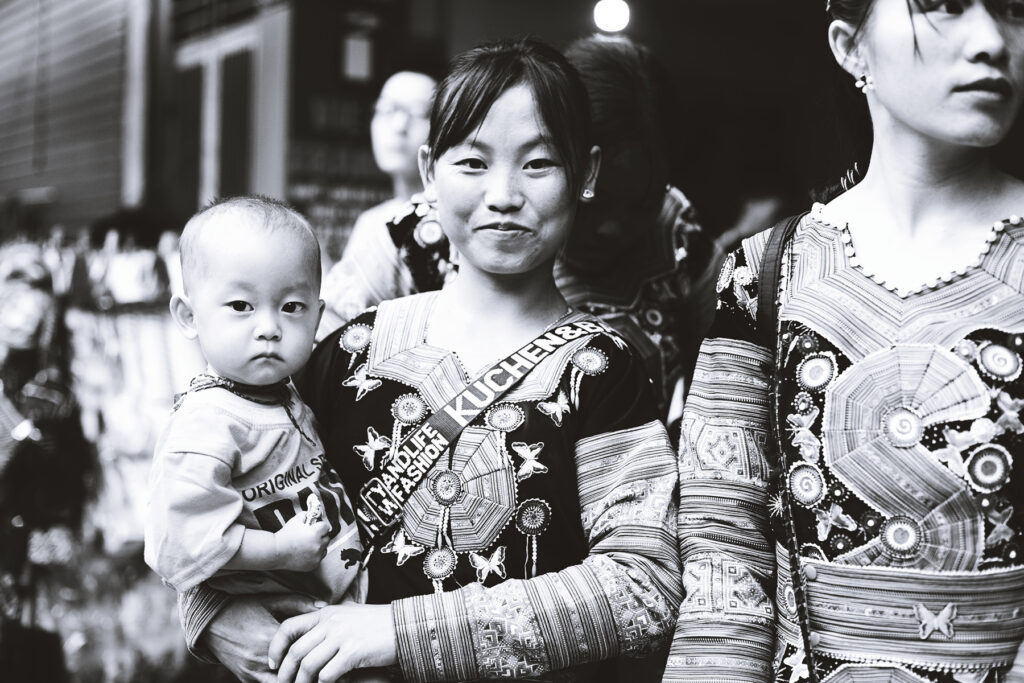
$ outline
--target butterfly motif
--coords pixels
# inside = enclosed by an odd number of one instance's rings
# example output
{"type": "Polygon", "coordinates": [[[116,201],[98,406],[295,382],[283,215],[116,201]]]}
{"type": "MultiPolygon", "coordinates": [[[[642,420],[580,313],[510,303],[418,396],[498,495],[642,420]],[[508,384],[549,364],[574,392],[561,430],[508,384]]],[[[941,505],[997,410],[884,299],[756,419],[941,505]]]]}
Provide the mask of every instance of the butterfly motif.
{"type": "Polygon", "coordinates": [[[799,648],[782,662],[791,668],[790,683],[809,678],[809,672],[804,653],[803,648],[799,648]]]}
{"type": "Polygon", "coordinates": [[[739,306],[747,311],[752,317],[756,317],[758,301],[756,297],[749,294],[745,288],[738,283],[734,281],[733,286],[733,292],[739,306]]]}
{"type": "Polygon", "coordinates": [[[548,472],[548,467],[537,460],[538,455],[544,446],[543,442],[528,444],[524,442],[513,442],[511,446],[523,461],[523,463],[517,473],[517,481],[523,481],[535,474],[543,474],[548,472]]]}
{"type": "Polygon", "coordinates": [[[953,603],[948,603],[937,615],[929,610],[923,603],[917,603],[914,608],[916,615],[920,621],[919,634],[920,639],[927,640],[935,630],[950,639],[954,636],[953,622],[957,616],[957,606],[953,603]]]}
{"type": "Polygon", "coordinates": [[[380,451],[389,449],[392,445],[391,439],[385,436],[381,436],[372,426],[367,428],[367,444],[353,445],[353,451],[362,458],[363,463],[368,471],[374,468],[376,454],[380,451]]]}
{"type": "Polygon", "coordinates": [[[800,449],[801,457],[805,460],[816,463],[820,457],[821,442],[810,429],[816,420],[820,412],[817,406],[813,406],[810,413],[806,415],[798,414],[791,414],[787,416],[787,422],[791,425],[790,430],[793,434],[792,439],[792,445],[800,449]]]}
{"type": "Polygon", "coordinates": [[[506,578],[506,571],[504,565],[506,546],[498,546],[489,559],[483,555],[473,552],[469,554],[469,558],[471,565],[477,570],[477,579],[482,584],[492,572],[502,579],[506,578]]]}
{"type": "Polygon", "coordinates": [[[342,384],[345,387],[357,387],[356,401],[360,400],[369,392],[382,386],[382,380],[367,377],[367,364],[363,363],[355,369],[354,374],[350,377],[345,379],[342,384]]]}
{"type": "Polygon", "coordinates": [[[1021,421],[1019,412],[1024,406],[1024,399],[1014,399],[1006,391],[1000,391],[996,398],[996,402],[1002,414],[998,419],[996,425],[1006,431],[1012,431],[1017,434],[1024,433],[1024,425],[1021,421]]]}
{"type": "Polygon", "coordinates": [[[570,409],[569,399],[562,390],[560,390],[555,401],[545,402],[541,402],[537,404],[537,410],[550,417],[556,426],[560,427],[562,424],[563,417],[570,409]]]}
{"type": "Polygon", "coordinates": [[[964,459],[959,449],[953,446],[948,446],[933,452],[933,454],[940,462],[945,463],[952,472],[958,476],[962,477],[966,475],[966,469],[964,463],[964,459]]]}
{"type": "Polygon", "coordinates": [[[1013,515],[1014,510],[1013,506],[1009,506],[1001,510],[993,510],[988,513],[988,520],[993,523],[993,528],[986,539],[986,546],[990,547],[1011,539],[1014,535],[1009,526],[1009,522],[1013,515]]]}
{"type": "Polygon", "coordinates": [[[815,510],[817,521],[817,532],[819,541],[823,541],[827,539],[829,534],[834,526],[851,531],[858,527],[852,517],[843,512],[842,507],[836,503],[832,503],[829,511],[815,510]]]}
{"type": "Polygon", "coordinates": [[[425,549],[421,546],[406,541],[403,529],[399,528],[394,535],[392,539],[381,548],[381,553],[395,553],[397,557],[396,560],[396,565],[401,566],[410,558],[423,553],[425,549]]]}

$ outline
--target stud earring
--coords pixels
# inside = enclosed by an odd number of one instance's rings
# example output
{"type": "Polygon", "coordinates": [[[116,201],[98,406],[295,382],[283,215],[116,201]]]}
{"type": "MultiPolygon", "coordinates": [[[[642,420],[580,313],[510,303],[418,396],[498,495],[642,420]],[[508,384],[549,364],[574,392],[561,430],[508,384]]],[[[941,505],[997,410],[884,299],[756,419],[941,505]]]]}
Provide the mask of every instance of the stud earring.
{"type": "Polygon", "coordinates": [[[590,201],[594,199],[595,195],[594,191],[588,188],[589,189],[584,189],[581,193],[581,197],[582,201],[586,202],[590,201]]]}
{"type": "Polygon", "coordinates": [[[855,81],[855,86],[863,93],[866,95],[869,91],[875,91],[875,85],[873,77],[870,74],[864,73],[855,81]]]}

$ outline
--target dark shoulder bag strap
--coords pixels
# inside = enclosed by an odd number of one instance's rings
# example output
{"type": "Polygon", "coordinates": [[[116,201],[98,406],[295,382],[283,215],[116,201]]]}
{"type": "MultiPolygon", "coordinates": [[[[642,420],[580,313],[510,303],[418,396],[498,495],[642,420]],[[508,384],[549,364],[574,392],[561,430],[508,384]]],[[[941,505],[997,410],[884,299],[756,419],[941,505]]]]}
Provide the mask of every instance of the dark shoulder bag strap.
{"type": "Polygon", "coordinates": [[[792,517],[782,458],[782,444],[778,421],[779,413],[778,401],[780,360],[778,356],[778,313],[780,278],[785,250],[800,222],[808,213],[804,212],[784,219],[774,226],[767,242],[759,270],[757,321],[758,335],[762,344],[774,354],[771,382],[772,389],[769,408],[770,437],[776,453],[779,482],[779,490],[787,509],[785,520],[786,545],[791,565],[795,570],[791,578],[797,601],[797,607],[810,683],[817,683],[818,679],[812,647],[809,637],[809,624],[807,615],[805,585],[799,562],[799,549],[792,517]]]}
{"type": "Polygon", "coordinates": [[[764,346],[770,349],[775,349],[777,344],[775,337],[777,329],[778,293],[783,256],[787,245],[795,231],[796,227],[808,212],[804,212],[787,218],[776,224],[772,230],[765,248],[760,267],[758,283],[759,290],[758,295],[757,322],[758,330],[764,346]]]}

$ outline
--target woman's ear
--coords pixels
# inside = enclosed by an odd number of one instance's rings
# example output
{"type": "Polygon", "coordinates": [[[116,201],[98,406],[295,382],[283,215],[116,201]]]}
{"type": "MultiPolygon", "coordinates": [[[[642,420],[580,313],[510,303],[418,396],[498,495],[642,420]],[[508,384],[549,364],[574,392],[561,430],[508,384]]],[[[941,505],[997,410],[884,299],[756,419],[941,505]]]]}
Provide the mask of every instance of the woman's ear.
{"type": "Polygon", "coordinates": [[[866,70],[866,63],[861,54],[861,48],[857,39],[857,28],[848,22],[836,19],[828,27],[828,39],[830,48],[838,64],[850,75],[859,78],[866,70]]]}
{"type": "Polygon", "coordinates": [[[169,307],[171,315],[177,325],[187,339],[191,340],[195,340],[198,335],[194,312],[187,297],[182,295],[174,295],[171,299],[169,307]]]}
{"type": "Polygon", "coordinates": [[[430,161],[430,148],[426,145],[421,145],[418,151],[417,160],[420,175],[424,190],[424,195],[428,203],[436,203],[437,199],[436,189],[434,185],[434,171],[433,166],[430,161]]]}
{"type": "Polygon", "coordinates": [[[581,195],[588,201],[595,196],[596,188],[596,184],[599,172],[601,159],[601,151],[599,147],[595,145],[591,149],[589,153],[586,171],[583,185],[581,189],[581,195]]]}

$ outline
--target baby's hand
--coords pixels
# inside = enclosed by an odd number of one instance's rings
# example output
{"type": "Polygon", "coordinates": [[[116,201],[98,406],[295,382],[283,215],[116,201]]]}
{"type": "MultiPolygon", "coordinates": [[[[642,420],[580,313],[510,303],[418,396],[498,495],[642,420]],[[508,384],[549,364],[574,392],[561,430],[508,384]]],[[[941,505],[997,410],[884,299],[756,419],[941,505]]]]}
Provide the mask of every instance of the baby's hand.
{"type": "Polygon", "coordinates": [[[278,557],[282,559],[284,569],[296,571],[310,571],[316,568],[325,555],[329,539],[329,523],[321,519],[311,524],[306,523],[304,514],[293,516],[274,536],[278,557]]]}

